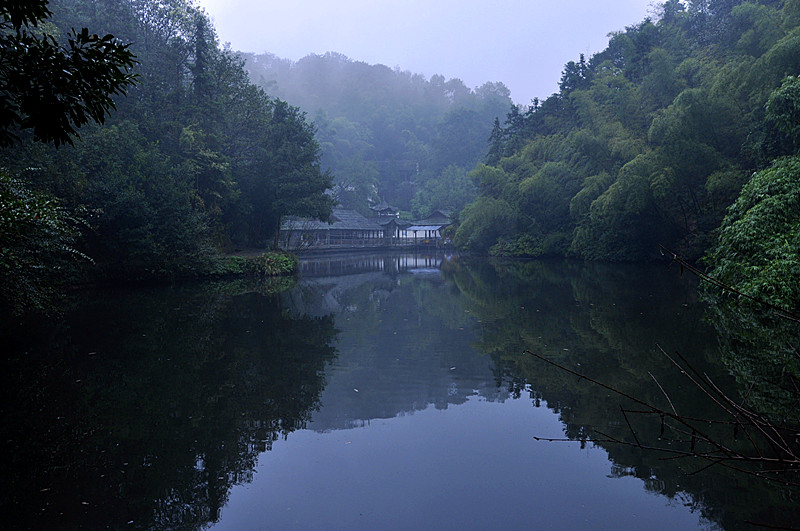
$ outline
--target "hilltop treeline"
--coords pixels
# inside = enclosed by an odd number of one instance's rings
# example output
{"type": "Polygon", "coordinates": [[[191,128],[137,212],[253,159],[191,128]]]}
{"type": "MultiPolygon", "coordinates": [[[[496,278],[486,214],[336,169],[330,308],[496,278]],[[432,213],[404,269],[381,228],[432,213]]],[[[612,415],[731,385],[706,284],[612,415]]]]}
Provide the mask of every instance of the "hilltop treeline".
{"type": "MultiPolygon", "coordinates": [[[[625,261],[649,259],[658,253],[660,243],[691,259],[699,258],[712,247],[726,211],[755,172],[769,167],[776,159],[797,154],[798,139],[789,125],[796,124],[800,100],[788,77],[782,101],[768,110],[767,102],[788,76],[800,74],[800,1],[794,0],[740,1],[736,0],[666,1],[657,16],[613,34],[606,49],[588,59],[583,56],[565,66],[557,94],[526,107],[513,107],[504,122],[495,122],[487,159],[471,173],[481,196],[463,211],[455,242],[464,248],[500,255],[525,256],[563,255],[588,259],[625,261]]],[[[797,235],[797,214],[792,212],[793,201],[781,207],[794,219],[788,240],[797,235]]],[[[796,175],[785,184],[797,194],[799,180],[796,175]]],[[[755,238],[738,230],[740,238],[755,238]]],[[[764,237],[772,228],[764,226],[764,237]]]]}
{"type": "MultiPolygon", "coordinates": [[[[4,292],[35,291],[43,271],[65,273],[65,257],[86,256],[77,269],[105,278],[147,278],[194,274],[212,268],[219,252],[238,246],[265,246],[273,241],[282,215],[294,214],[327,218],[334,201],[324,193],[333,183],[320,164],[321,153],[312,125],[300,110],[252,85],[240,59],[220,46],[208,17],[188,0],[54,0],[47,4],[53,15],[21,28],[21,32],[41,34],[55,43],[69,40],[71,28],[89,28],[91,32],[114,35],[136,56],[136,84],[114,99],[115,107],[102,125],[89,121],[68,144],[56,149],[25,129],[15,133],[21,140],[0,151],[3,176],[0,188],[4,215],[2,230],[4,292]],[[26,204],[39,210],[24,220],[26,204]]],[[[28,72],[45,91],[50,87],[47,65],[35,63],[40,79],[28,72]]],[[[89,78],[88,85],[103,81],[89,78]]]]}
{"type": "MultiPolygon", "coordinates": [[[[42,0],[53,16],[22,30],[3,11],[2,69],[17,76],[26,65],[7,58],[31,56],[14,42],[68,42],[72,27],[115,35],[136,57],[137,84],[113,99],[117,109],[107,116],[102,108],[83,108],[92,117],[70,144],[55,150],[33,128],[10,132],[15,143],[0,150],[0,244],[0,289],[6,299],[36,306],[43,278],[88,271],[105,278],[143,278],[193,274],[213,268],[220,251],[239,246],[263,246],[273,241],[282,215],[327,216],[334,202],[366,212],[369,203],[384,200],[419,218],[437,208],[461,211],[455,244],[477,252],[515,256],[567,255],[594,260],[643,260],[655,256],[661,243],[691,260],[707,254],[714,274],[754,295],[790,302],[800,300],[800,191],[797,176],[800,127],[800,0],[667,0],[655,17],[613,35],[605,51],[566,64],[556,95],[526,106],[512,106],[507,87],[497,82],[470,89],[459,80],[417,75],[329,53],[292,62],[269,55],[238,54],[220,46],[208,17],[188,0],[42,0]]],[[[33,90],[51,91],[50,79],[31,76],[33,90]]],[[[85,31],[86,43],[98,38],[85,31]]]]}
{"type": "Polygon", "coordinates": [[[269,54],[241,53],[252,80],[269,92],[305,110],[314,122],[323,152],[322,165],[334,174],[334,195],[342,206],[366,212],[370,203],[382,200],[422,218],[435,208],[458,210],[477,196],[477,190],[466,174],[487,155],[487,141],[495,118],[506,114],[511,104],[510,91],[502,83],[488,82],[471,90],[459,79],[446,79],[439,74],[427,79],[422,75],[352,60],[341,54],[310,55],[295,62],[269,54]]]}

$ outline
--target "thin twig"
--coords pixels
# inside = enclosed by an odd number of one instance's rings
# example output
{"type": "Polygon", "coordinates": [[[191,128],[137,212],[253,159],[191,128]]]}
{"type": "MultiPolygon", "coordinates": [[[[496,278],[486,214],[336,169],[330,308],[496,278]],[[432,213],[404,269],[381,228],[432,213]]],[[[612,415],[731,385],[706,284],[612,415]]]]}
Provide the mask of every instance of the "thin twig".
{"type": "Polygon", "coordinates": [[[734,455],[734,452],[704,433],[699,431],[696,427],[691,425],[681,417],[672,413],[652,405],[629,394],[607,385],[557,363],[543,356],[526,349],[524,352],[560,369],[592,383],[639,404],[651,409],[656,414],[662,413],[675,421],[684,425],[693,430],[697,430],[701,436],[707,440],[719,450],[726,454],[734,455]]]}
{"type": "Polygon", "coordinates": [[[680,265],[682,274],[684,268],[688,270],[698,277],[721,289],[725,290],[772,309],[781,317],[800,323],[800,316],[786,309],[756,297],[749,295],[706,274],[688,262],[679,257],[676,253],[660,244],[660,249],[672,256],[672,260],[680,265]]]}
{"type": "MultiPolygon", "coordinates": [[[[678,415],[671,402],[672,412],[659,408],[620,390],[603,383],[530,351],[525,352],[568,373],[588,381],[645,407],[646,411],[627,409],[619,406],[635,442],[624,441],[598,430],[592,430],[601,437],[588,439],[592,444],[611,443],[635,447],[644,450],[654,451],[670,455],[666,460],[679,459],[688,457],[699,458],[709,461],[708,465],[693,473],[697,473],[716,465],[723,466],[732,470],[789,486],[800,486],[800,483],[770,476],[764,471],[747,470],[736,463],[772,466],[780,464],[782,468],[770,470],[768,474],[783,474],[800,471],[794,467],[800,466],[800,459],[781,435],[787,428],[775,426],[762,417],[748,410],[735,402],[716,386],[710,378],[697,372],[685,358],[677,354],[690,370],[685,370],[678,362],[661,349],[664,353],[701,391],[724,411],[732,417],[734,421],[715,421],[703,419],[692,419],[678,415]],[[691,443],[691,451],[645,445],[641,443],[628,418],[627,413],[659,415],[662,419],[668,418],[678,423],[683,429],[673,426],[669,428],[690,437],[690,441],[674,441],[681,443],[691,443]],[[758,455],[752,456],[731,449],[702,431],[695,425],[691,424],[690,420],[699,423],[732,425],[743,429],[758,455]],[[776,458],[765,456],[744,423],[755,429],[775,451],[776,458]],[[712,446],[713,451],[697,451],[697,442],[712,446]],[[696,379],[691,373],[697,374],[696,379]]],[[[533,438],[538,441],[571,441],[572,439],[533,438]]],[[[658,381],[654,378],[657,385],[664,392],[658,381]]]]}
{"type": "Polygon", "coordinates": [[[658,381],[653,374],[649,371],[648,372],[648,373],[655,382],[656,384],[664,395],[673,411],[674,415],[678,415],[676,410],[672,402],[666,392],[658,381]]]}
{"type": "MultiPolygon", "coordinates": [[[[689,369],[688,371],[671,356],[659,345],[657,345],[658,349],[684,374],[688,377],[693,384],[710,399],[724,411],[740,423],[740,425],[750,441],[755,451],[760,454],[761,451],[749,432],[741,422],[738,414],[724,405],[720,400],[731,403],[729,398],[712,384],[712,388],[717,396],[713,396],[703,385],[704,379],[680,353],[676,352],[676,356],[680,358],[682,362],[686,364],[689,369]],[[698,377],[696,378],[691,375],[689,371],[693,373],[698,377]]],[[[739,406],[734,403],[734,407],[739,406]]]]}
{"type": "Polygon", "coordinates": [[[635,431],[631,425],[629,420],[624,410],[620,404],[620,411],[621,411],[630,430],[637,444],[637,446],[641,447],[642,446],[635,432],[635,431]]]}

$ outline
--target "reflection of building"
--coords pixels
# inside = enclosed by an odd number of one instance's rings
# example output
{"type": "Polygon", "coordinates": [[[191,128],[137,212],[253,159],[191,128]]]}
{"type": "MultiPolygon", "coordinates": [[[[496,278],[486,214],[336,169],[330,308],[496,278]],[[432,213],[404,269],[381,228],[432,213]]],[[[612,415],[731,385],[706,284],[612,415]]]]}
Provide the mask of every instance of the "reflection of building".
{"type": "Polygon", "coordinates": [[[288,216],[281,223],[279,242],[281,248],[291,250],[316,249],[347,249],[416,246],[441,246],[444,241],[441,234],[442,229],[450,224],[449,212],[443,211],[436,211],[426,219],[415,222],[410,222],[399,219],[398,210],[384,203],[371,207],[374,216],[369,219],[355,211],[338,208],[334,209],[329,223],[311,219],[288,216]]]}
{"type": "Polygon", "coordinates": [[[407,273],[438,272],[446,256],[440,251],[432,250],[419,252],[383,252],[379,254],[367,253],[344,253],[331,255],[306,256],[299,261],[299,273],[302,278],[329,277],[378,272],[393,275],[400,273],[407,273]]]}
{"type": "Polygon", "coordinates": [[[319,397],[323,407],[313,413],[309,429],[322,432],[363,426],[375,419],[387,419],[427,409],[432,405],[441,410],[464,402],[476,395],[493,402],[508,398],[506,387],[497,385],[493,362],[489,356],[478,356],[475,349],[479,328],[470,325],[476,320],[466,309],[467,299],[444,278],[439,269],[446,256],[442,251],[425,250],[420,252],[345,253],[311,256],[300,259],[300,279],[295,288],[280,294],[282,308],[294,314],[320,317],[332,315],[338,332],[336,344],[338,357],[332,370],[326,372],[327,387],[319,397]]]}

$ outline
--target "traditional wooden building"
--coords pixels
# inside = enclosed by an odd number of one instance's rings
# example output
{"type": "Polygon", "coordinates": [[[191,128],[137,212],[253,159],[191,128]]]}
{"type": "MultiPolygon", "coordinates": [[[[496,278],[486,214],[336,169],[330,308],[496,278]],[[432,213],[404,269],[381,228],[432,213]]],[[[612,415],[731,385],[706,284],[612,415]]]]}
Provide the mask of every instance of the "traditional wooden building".
{"type": "Polygon", "coordinates": [[[401,237],[411,242],[416,245],[441,245],[446,242],[442,234],[442,230],[451,224],[450,211],[436,210],[430,214],[427,218],[420,220],[414,222],[401,231],[401,237]]]}
{"type": "Polygon", "coordinates": [[[384,236],[384,244],[388,246],[399,245],[402,241],[402,230],[411,225],[411,223],[407,221],[399,219],[399,210],[385,202],[380,203],[369,207],[373,215],[371,219],[382,227],[384,236]]]}
{"type": "Polygon", "coordinates": [[[332,214],[330,223],[312,219],[293,217],[287,217],[282,221],[279,236],[279,246],[284,249],[297,250],[319,247],[371,247],[383,245],[384,235],[384,228],[376,222],[369,220],[354,210],[335,208],[332,214]]]}
{"type": "Polygon", "coordinates": [[[399,218],[399,210],[396,208],[389,205],[385,202],[381,202],[381,203],[371,206],[370,209],[373,214],[373,218],[384,219],[395,218],[399,218]]]}
{"type": "Polygon", "coordinates": [[[403,231],[412,224],[410,222],[396,218],[391,218],[389,219],[382,219],[374,220],[382,227],[386,246],[387,245],[395,245],[403,243],[403,231]]]}
{"type": "Polygon", "coordinates": [[[441,232],[450,222],[447,213],[437,211],[427,218],[416,222],[410,222],[399,219],[397,210],[384,204],[371,209],[378,214],[370,220],[354,210],[334,208],[330,223],[312,219],[287,216],[281,223],[279,238],[279,246],[283,249],[294,251],[317,249],[350,249],[384,247],[442,245],[444,241],[441,232]]]}

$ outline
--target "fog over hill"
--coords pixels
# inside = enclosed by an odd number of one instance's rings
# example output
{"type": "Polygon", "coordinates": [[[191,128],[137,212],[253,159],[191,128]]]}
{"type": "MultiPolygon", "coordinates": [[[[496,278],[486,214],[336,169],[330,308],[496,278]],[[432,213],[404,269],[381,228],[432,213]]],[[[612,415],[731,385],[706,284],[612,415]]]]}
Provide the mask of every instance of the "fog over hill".
{"type": "Polygon", "coordinates": [[[397,2],[370,2],[358,0],[330,3],[313,0],[279,3],[264,3],[253,0],[201,0],[197,3],[206,9],[213,21],[222,42],[230,42],[233,49],[253,53],[270,53],[296,61],[310,54],[341,53],[357,60],[418,73],[427,78],[435,74],[462,79],[468,87],[475,88],[487,81],[502,82],[508,86],[515,103],[527,104],[535,97],[544,98],[556,91],[563,65],[582,53],[588,56],[607,46],[609,34],[637,23],[657,9],[651,0],[620,0],[613,2],[595,2],[588,0],[525,2],[517,0],[484,1],[480,0],[427,2],[420,0],[397,2]]]}

